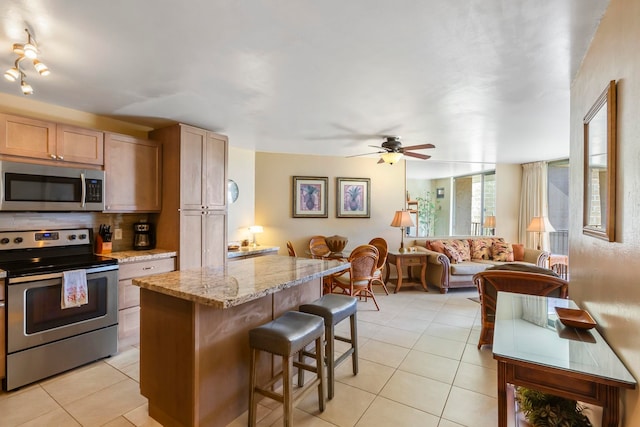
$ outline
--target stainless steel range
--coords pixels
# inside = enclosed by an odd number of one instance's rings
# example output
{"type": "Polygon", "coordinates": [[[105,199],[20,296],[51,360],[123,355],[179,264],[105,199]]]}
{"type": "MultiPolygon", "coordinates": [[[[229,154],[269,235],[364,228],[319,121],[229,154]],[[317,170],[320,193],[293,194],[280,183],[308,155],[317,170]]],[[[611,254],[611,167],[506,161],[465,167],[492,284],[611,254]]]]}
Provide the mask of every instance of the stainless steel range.
{"type": "Polygon", "coordinates": [[[0,232],[0,269],[6,270],[6,336],[7,341],[6,376],[3,385],[6,390],[11,390],[47,377],[108,356],[117,353],[117,292],[118,270],[117,260],[93,255],[92,233],[90,229],[61,229],[30,231],[0,232]],[[69,308],[61,308],[63,273],[83,269],[82,275],[86,275],[86,304],[69,308]]]}

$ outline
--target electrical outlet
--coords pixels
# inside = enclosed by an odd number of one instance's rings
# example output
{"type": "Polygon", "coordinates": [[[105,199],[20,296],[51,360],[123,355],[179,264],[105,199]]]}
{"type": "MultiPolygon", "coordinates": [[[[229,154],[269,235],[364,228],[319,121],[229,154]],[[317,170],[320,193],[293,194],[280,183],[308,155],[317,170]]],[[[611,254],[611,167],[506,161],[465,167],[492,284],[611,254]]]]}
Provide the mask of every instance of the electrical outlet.
{"type": "Polygon", "coordinates": [[[116,228],[114,231],[114,240],[122,240],[122,229],[120,228],[116,228]]]}

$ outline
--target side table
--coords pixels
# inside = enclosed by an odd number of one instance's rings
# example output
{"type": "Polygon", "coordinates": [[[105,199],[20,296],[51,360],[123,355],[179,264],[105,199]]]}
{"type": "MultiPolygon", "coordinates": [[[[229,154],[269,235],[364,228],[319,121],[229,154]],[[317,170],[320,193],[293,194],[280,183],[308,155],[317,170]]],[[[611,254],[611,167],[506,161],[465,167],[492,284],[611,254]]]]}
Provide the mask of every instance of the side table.
{"type": "Polygon", "coordinates": [[[420,279],[420,283],[424,290],[428,292],[425,277],[427,265],[427,253],[419,252],[402,253],[395,251],[389,251],[387,256],[386,267],[386,273],[385,282],[388,282],[390,274],[390,265],[394,265],[396,268],[398,278],[394,293],[397,293],[403,285],[403,266],[408,267],[408,280],[412,280],[411,273],[411,266],[421,266],[420,279]]]}

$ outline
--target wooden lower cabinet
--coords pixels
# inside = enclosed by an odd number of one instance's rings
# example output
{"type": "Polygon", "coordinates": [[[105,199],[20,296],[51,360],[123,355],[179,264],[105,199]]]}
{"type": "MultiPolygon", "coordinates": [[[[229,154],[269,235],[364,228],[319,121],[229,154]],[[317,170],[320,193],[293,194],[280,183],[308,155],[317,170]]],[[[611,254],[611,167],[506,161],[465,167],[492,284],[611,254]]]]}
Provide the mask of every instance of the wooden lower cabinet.
{"type": "Polygon", "coordinates": [[[180,247],[179,270],[194,268],[199,268],[203,266],[224,266],[227,255],[226,250],[226,242],[223,240],[226,235],[226,211],[189,210],[185,210],[180,213],[180,247]]]}
{"type": "Polygon", "coordinates": [[[175,270],[175,257],[161,259],[127,263],[120,264],[119,269],[118,296],[118,342],[119,348],[139,344],[140,338],[140,288],[136,286],[132,285],[132,279],[157,274],[173,271],[175,270]]]}

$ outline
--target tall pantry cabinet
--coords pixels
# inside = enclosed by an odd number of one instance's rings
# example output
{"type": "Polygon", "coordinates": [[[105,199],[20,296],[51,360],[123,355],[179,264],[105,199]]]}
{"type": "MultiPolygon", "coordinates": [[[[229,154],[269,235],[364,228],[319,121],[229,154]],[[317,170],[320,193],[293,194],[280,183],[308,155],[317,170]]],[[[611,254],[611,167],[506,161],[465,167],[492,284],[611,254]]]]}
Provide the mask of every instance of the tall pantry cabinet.
{"type": "Polygon", "coordinates": [[[157,222],[157,246],[178,251],[178,269],[198,268],[204,266],[220,266],[225,264],[227,257],[226,219],[227,211],[227,178],[226,171],[228,147],[228,140],[226,136],[183,124],[167,127],[150,132],[150,139],[161,142],[163,153],[163,206],[157,222]]]}

